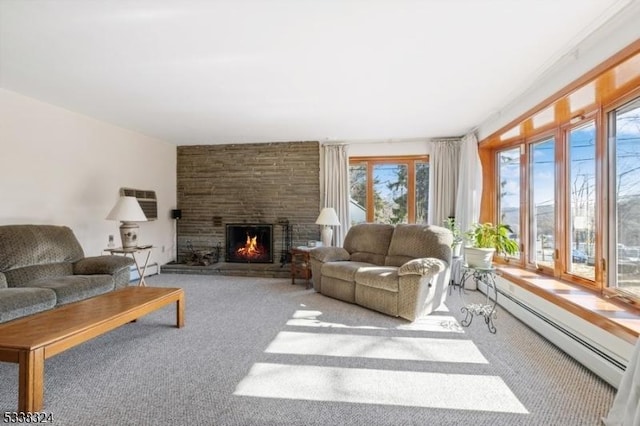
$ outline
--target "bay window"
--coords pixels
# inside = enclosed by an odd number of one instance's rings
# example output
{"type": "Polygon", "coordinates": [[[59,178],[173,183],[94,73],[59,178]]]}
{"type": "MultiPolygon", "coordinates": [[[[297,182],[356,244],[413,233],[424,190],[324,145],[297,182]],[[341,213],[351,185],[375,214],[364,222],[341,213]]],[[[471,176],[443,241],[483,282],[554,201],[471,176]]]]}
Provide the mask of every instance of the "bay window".
{"type": "Polygon", "coordinates": [[[481,142],[479,148],[485,171],[484,176],[483,207],[480,220],[505,223],[510,225],[523,253],[507,261],[517,266],[530,269],[614,296],[620,296],[625,303],[640,305],[640,41],[614,59],[608,68],[587,75],[553,98],[533,109],[518,122],[511,123],[481,142]]]}

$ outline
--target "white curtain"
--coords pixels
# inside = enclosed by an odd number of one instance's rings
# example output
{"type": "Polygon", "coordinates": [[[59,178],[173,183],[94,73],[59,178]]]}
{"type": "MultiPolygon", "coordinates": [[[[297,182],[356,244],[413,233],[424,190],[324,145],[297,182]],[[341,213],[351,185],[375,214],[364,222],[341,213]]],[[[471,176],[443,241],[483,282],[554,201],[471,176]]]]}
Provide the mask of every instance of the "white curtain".
{"type": "Polygon", "coordinates": [[[473,223],[478,222],[480,213],[480,205],[482,190],[482,168],[478,152],[478,142],[475,135],[472,133],[463,137],[460,149],[460,160],[458,168],[459,181],[458,185],[456,206],[455,213],[456,222],[463,233],[467,231],[473,223]]]}
{"type": "Polygon", "coordinates": [[[456,196],[458,185],[458,170],[460,146],[460,140],[435,140],[429,142],[429,194],[428,223],[439,226],[443,226],[446,219],[451,216],[454,216],[456,208],[456,196]]]}
{"type": "Polygon", "coordinates": [[[340,226],[333,227],[333,246],[342,246],[343,241],[349,226],[349,179],[348,156],[348,149],[347,145],[339,144],[327,144],[322,146],[322,163],[321,198],[321,204],[320,208],[327,207],[333,207],[337,214],[340,222],[340,226]]]}

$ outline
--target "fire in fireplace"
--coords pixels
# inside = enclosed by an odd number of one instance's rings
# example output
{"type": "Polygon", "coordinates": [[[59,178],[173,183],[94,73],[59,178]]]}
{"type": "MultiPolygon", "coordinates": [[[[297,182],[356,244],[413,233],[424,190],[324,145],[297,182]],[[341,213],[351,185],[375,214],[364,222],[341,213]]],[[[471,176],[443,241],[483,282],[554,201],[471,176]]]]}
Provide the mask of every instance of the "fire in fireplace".
{"type": "Polygon", "coordinates": [[[273,240],[272,235],[273,225],[269,224],[226,224],[226,247],[225,262],[248,263],[273,263],[273,240]]]}

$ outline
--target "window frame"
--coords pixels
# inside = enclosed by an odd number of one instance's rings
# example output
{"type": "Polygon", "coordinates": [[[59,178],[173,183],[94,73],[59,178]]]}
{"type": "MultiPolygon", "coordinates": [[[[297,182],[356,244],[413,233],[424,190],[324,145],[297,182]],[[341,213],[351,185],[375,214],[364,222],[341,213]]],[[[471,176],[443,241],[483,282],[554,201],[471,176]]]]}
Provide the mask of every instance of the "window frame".
{"type": "Polygon", "coordinates": [[[601,148],[602,142],[602,131],[601,109],[596,109],[580,116],[580,120],[573,120],[560,126],[561,136],[561,151],[560,160],[556,160],[558,165],[562,170],[562,178],[559,183],[560,188],[561,200],[563,207],[560,221],[561,227],[565,232],[559,235],[562,248],[559,252],[560,278],[569,281],[579,284],[585,287],[597,290],[601,288],[601,260],[601,245],[603,229],[600,225],[603,217],[602,211],[604,203],[598,207],[594,208],[594,251],[594,279],[592,280],[576,274],[570,270],[572,251],[569,225],[571,213],[571,206],[569,186],[570,180],[569,133],[574,129],[579,128],[592,121],[595,128],[595,159],[594,163],[595,173],[595,199],[600,200],[603,193],[600,184],[605,169],[602,168],[601,148]]]}
{"type": "MultiPolygon", "coordinates": [[[[619,295],[607,285],[612,269],[617,270],[615,265],[609,265],[609,260],[613,261],[611,242],[616,238],[609,233],[615,232],[616,218],[611,216],[609,193],[614,165],[609,166],[611,159],[609,136],[610,122],[610,113],[625,104],[640,98],[640,41],[636,41],[593,70],[481,141],[479,145],[479,154],[483,167],[484,184],[480,221],[498,221],[500,211],[500,191],[498,153],[519,145],[524,148],[521,157],[521,259],[497,259],[498,263],[505,262],[573,283],[605,295],[619,295]],[[571,214],[570,192],[567,183],[570,178],[568,143],[568,136],[570,131],[583,125],[592,119],[595,124],[595,200],[598,204],[595,209],[594,230],[594,280],[570,273],[571,255],[569,221],[571,214]],[[531,150],[535,143],[543,141],[553,136],[555,143],[555,156],[556,194],[554,242],[555,246],[555,260],[553,268],[540,267],[532,261],[531,250],[535,250],[530,240],[533,227],[531,222],[533,195],[529,193],[531,189],[532,170],[530,166],[531,150]],[[584,88],[593,99],[592,103],[571,108],[571,94],[581,91],[585,94],[584,88]],[[616,72],[630,63],[633,67],[631,77],[621,82],[616,82],[616,72]],[[553,123],[543,122],[535,129],[533,118],[543,112],[554,117],[553,123]]],[[[623,303],[640,304],[640,300],[623,299],[623,303]]]]}
{"type": "MultiPolygon", "coordinates": [[[[601,280],[603,284],[601,290],[602,294],[608,297],[621,297],[621,301],[626,304],[630,304],[636,307],[640,306],[640,300],[633,298],[629,298],[629,294],[619,291],[618,286],[612,287],[608,285],[611,278],[611,274],[617,275],[617,268],[610,267],[610,260],[617,258],[616,214],[613,205],[616,201],[616,197],[609,197],[609,193],[615,193],[616,178],[612,176],[611,169],[601,184],[603,189],[603,193],[606,198],[604,203],[606,211],[603,221],[603,227],[605,231],[603,238],[607,245],[603,253],[603,268],[601,280]]],[[[603,106],[602,113],[602,122],[606,124],[602,130],[602,140],[608,140],[610,133],[610,128],[612,124],[610,118],[612,113],[629,103],[636,101],[640,101],[640,84],[637,88],[614,100],[603,106]]],[[[611,144],[607,144],[603,149],[602,167],[608,166],[615,155],[611,144]]],[[[613,171],[617,169],[614,166],[613,171]]]]}
{"type": "Polygon", "coordinates": [[[525,205],[526,211],[522,213],[526,216],[526,235],[527,241],[526,241],[524,261],[527,266],[538,271],[553,275],[557,267],[558,253],[558,246],[560,239],[557,226],[558,220],[558,192],[556,187],[553,194],[554,199],[553,212],[553,231],[552,235],[553,239],[552,267],[534,262],[530,252],[535,250],[534,242],[536,239],[533,235],[533,222],[534,192],[529,189],[536,187],[532,185],[533,179],[533,155],[532,151],[535,145],[553,141],[554,181],[558,181],[559,177],[558,170],[558,140],[557,133],[554,128],[552,131],[547,130],[532,138],[525,144],[525,151],[523,165],[526,169],[524,176],[525,181],[524,186],[530,190],[525,192],[525,205]]]}
{"type": "MultiPolygon", "coordinates": [[[[518,191],[518,210],[519,222],[518,226],[519,230],[519,250],[516,256],[501,256],[504,260],[506,262],[518,264],[522,264],[524,255],[523,246],[526,240],[524,233],[527,228],[524,227],[523,216],[523,198],[524,194],[522,190],[524,177],[523,168],[524,159],[523,145],[519,143],[496,151],[496,156],[497,166],[496,171],[498,179],[500,178],[500,162],[499,160],[500,154],[506,151],[518,150],[519,162],[518,173],[518,179],[520,183],[520,187],[518,191]]],[[[500,217],[502,210],[501,196],[500,191],[497,191],[497,218],[493,223],[501,223],[500,217]]],[[[501,185],[499,181],[497,185],[501,185]]]]}
{"type": "Polygon", "coordinates": [[[349,158],[349,166],[356,165],[366,165],[366,222],[373,223],[375,219],[373,188],[373,172],[374,166],[382,164],[401,164],[407,166],[407,223],[411,224],[416,223],[415,220],[416,211],[415,206],[416,176],[416,163],[425,163],[429,164],[429,155],[411,155],[409,156],[355,156],[349,158]]]}

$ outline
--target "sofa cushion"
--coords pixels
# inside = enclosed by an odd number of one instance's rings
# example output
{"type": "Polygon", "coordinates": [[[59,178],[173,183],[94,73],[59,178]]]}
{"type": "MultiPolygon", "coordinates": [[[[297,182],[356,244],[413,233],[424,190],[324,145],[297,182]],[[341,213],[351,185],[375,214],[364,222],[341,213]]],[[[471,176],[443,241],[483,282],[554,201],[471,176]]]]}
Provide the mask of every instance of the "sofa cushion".
{"type": "Polygon", "coordinates": [[[123,269],[127,269],[135,263],[134,259],[123,256],[108,255],[104,256],[100,256],[88,257],[80,260],[73,265],[73,273],[80,275],[105,274],[114,274],[123,269]]]}
{"type": "Polygon", "coordinates": [[[451,260],[451,245],[453,241],[452,232],[445,228],[431,225],[407,224],[400,224],[395,227],[389,247],[388,254],[383,265],[400,267],[412,259],[430,257],[441,259],[449,264],[451,260]]]}
{"type": "Polygon", "coordinates": [[[362,285],[394,292],[398,292],[398,267],[372,266],[369,267],[362,267],[356,272],[355,277],[356,285],[362,285]]]}
{"type": "Polygon", "coordinates": [[[339,279],[344,281],[353,282],[355,281],[355,275],[359,268],[373,266],[370,263],[347,261],[339,261],[335,262],[329,262],[322,265],[321,272],[323,276],[339,279]]]}
{"type": "Polygon", "coordinates": [[[4,272],[9,287],[23,287],[25,283],[48,277],[60,277],[69,275],[73,275],[73,264],[66,262],[62,263],[58,263],[35,265],[22,267],[4,272]]]}
{"type": "Polygon", "coordinates": [[[55,292],[49,289],[39,288],[5,288],[0,290],[0,323],[47,310],[53,308],[56,304],[56,296],[55,292]]]}
{"type": "Polygon", "coordinates": [[[51,278],[44,278],[26,283],[20,287],[34,287],[50,289],[55,292],[57,300],[57,306],[81,300],[108,292],[114,290],[114,281],[112,276],[108,275],[72,275],[68,276],[51,278]]]}
{"type": "Polygon", "coordinates": [[[41,225],[6,225],[0,227],[0,268],[1,272],[26,266],[68,262],[74,262],[84,257],[84,253],[77,239],[70,228],[65,226],[41,225]]]}
{"type": "Polygon", "coordinates": [[[341,247],[319,247],[313,249],[309,251],[311,258],[323,262],[342,261],[346,261],[350,260],[350,255],[348,251],[341,247]]]}
{"type": "Polygon", "coordinates": [[[0,289],[5,288],[9,287],[8,286],[5,275],[1,272],[0,273],[0,289]]]}
{"type": "Polygon", "coordinates": [[[394,225],[382,224],[365,223],[352,226],[349,230],[344,241],[343,246],[350,254],[350,260],[357,262],[364,262],[376,265],[384,265],[385,259],[394,230],[394,225]]]}

